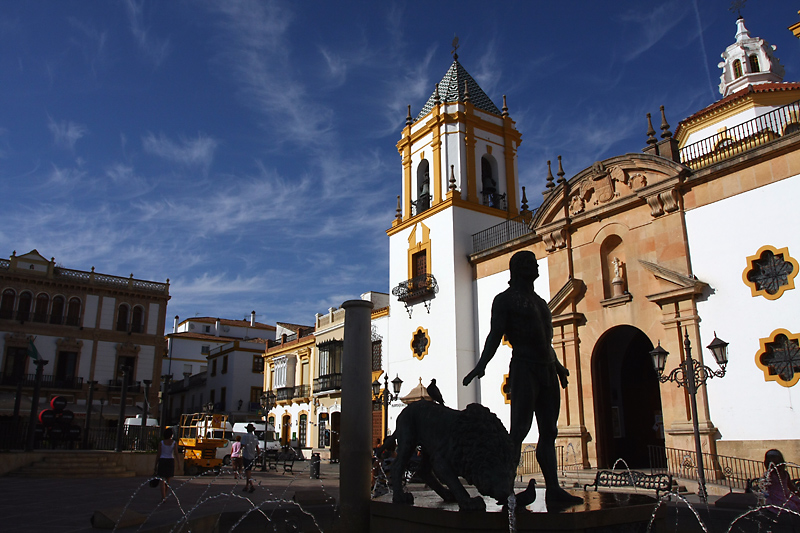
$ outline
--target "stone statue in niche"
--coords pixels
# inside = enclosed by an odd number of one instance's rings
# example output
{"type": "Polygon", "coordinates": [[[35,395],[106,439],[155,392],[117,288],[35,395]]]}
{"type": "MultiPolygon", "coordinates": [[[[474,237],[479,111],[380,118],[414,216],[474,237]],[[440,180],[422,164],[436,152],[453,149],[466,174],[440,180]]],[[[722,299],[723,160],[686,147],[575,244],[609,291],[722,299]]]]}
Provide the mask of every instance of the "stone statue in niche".
{"type": "MultiPolygon", "coordinates": [[[[558,360],[552,345],[553,330],[551,314],[546,302],[534,291],[533,283],[539,276],[537,259],[531,251],[520,251],[513,255],[509,263],[510,275],[509,288],[495,297],[492,306],[490,331],[486,339],[483,351],[475,368],[464,377],[462,385],[467,386],[474,379],[484,377],[486,366],[494,355],[504,335],[512,347],[508,381],[510,387],[511,419],[510,437],[513,443],[514,463],[518,462],[523,442],[529,431],[535,413],[539,432],[539,440],[535,452],[546,484],[546,502],[554,504],[568,505],[582,502],[582,499],[567,492],[558,485],[555,445],[561,396],[559,385],[566,389],[568,371],[558,360]]],[[[531,491],[530,484],[525,493],[531,491]]]]}
{"type": "Polygon", "coordinates": [[[611,282],[612,288],[612,297],[622,296],[624,293],[624,283],[623,264],[618,257],[614,257],[611,263],[613,267],[614,277],[611,282]]]}

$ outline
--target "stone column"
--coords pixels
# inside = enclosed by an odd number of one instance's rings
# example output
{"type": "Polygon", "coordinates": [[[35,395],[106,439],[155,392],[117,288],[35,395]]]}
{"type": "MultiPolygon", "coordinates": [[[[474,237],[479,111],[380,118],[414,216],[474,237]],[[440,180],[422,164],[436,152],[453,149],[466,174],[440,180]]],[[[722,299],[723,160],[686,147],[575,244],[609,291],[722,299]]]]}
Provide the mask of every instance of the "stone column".
{"type": "Polygon", "coordinates": [[[368,533],[370,528],[370,507],[372,402],[371,377],[371,311],[374,303],[364,300],[348,300],[341,305],[345,310],[344,341],[342,361],[342,409],[340,433],[341,441],[340,464],[340,530],[355,533],[368,533]]]}

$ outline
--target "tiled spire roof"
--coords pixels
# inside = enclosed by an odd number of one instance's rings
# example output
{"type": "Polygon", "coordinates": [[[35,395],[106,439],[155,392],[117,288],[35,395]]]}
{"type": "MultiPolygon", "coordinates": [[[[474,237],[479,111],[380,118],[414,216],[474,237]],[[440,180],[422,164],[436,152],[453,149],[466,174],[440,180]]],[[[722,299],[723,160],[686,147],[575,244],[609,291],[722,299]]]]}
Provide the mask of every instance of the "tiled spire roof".
{"type": "MultiPolygon", "coordinates": [[[[455,58],[452,64],[438,85],[438,98],[442,103],[463,102],[465,93],[465,84],[468,89],[470,102],[478,109],[500,116],[501,112],[471,76],[455,58]]],[[[427,115],[432,109],[437,98],[437,92],[435,89],[416,118],[415,122],[427,115]]]]}

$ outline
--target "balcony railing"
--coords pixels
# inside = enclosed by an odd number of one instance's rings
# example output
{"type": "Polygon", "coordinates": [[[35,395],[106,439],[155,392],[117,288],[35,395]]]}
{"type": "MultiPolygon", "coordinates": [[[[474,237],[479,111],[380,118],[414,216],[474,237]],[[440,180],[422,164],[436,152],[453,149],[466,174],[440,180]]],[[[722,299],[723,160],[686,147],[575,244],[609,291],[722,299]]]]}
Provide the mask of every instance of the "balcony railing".
{"type": "Polygon", "coordinates": [[[324,375],[314,380],[314,388],[315,392],[321,392],[335,390],[341,390],[341,373],[334,373],[332,374],[324,375]]]}
{"type": "MultiPolygon", "coordinates": [[[[42,375],[41,386],[47,388],[78,390],[83,387],[83,377],[68,377],[49,375],[42,375]]],[[[14,375],[8,374],[0,373],[0,385],[7,386],[17,386],[21,380],[23,387],[33,387],[35,383],[35,374],[25,374],[21,376],[21,379],[14,375]]]]}
{"type": "MultiPolygon", "coordinates": [[[[121,391],[123,383],[122,380],[108,380],[108,389],[111,391],[121,391]]],[[[128,384],[127,391],[137,393],[141,391],[141,382],[136,381],[128,384]]]]}
{"type": "Polygon", "coordinates": [[[287,401],[292,399],[294,394],[294,387],[281,387],[277,389],[276,397],[277,401],[287,401]]]}
{"type": "Polygon", "coordinates": [[[485,192],[481,192],[483,199],[483,205],[491,207],[502,210],[507,210],[507,196],[505,193],[501,194],[494,192],[485,192]]]}
{"type": "Polygon", "coordinates": [[[473,253],[478,253],[500,245],[531,233],[530,223],[535,212],[535,211],[525,211],[514,218],[508,220],[472,235],[473,243],[473,253]]]}
{"type": "Polygon", "coordinates": [[[800,131],[800,100],[759,116],[746,122],[737,125],[682,148],[679,153],[681,163],[694,170],[709,166],[760,146],[786,135],[800,131]]]}
{"type": "Polygon", "coordinates": [[[437,293],[439,289],[435,277],[431,274],[424,274],[402,282],[392,290],[392,294],[397,297],[399,301],[404,302],[414,301],[425,297],[437,293]]]}
{"type": "Polygon", "coordinates": [[[300,385],[294,387],[294,398],[310,398],[310,385],[300,385]]]}
{"type": "Polygon", "coordinates": [[[412,209],[412,216],[419,214],[429,209],[431,205],[432,195],[428,194],[426,195],[422,195],[415,201],[411,201],[412,209]]]}
{"type": "Polygon", "coordinates": [[[61,313],[46,314],[46,313],[35,312],[28,310],[19,310],[15,311],[6,309],[0,311],[0,319],[17,320],[25,322],[29,321],[41,323],[46,323],[54,325],[80,326],[80,315],[65,315],[61,313]]]}

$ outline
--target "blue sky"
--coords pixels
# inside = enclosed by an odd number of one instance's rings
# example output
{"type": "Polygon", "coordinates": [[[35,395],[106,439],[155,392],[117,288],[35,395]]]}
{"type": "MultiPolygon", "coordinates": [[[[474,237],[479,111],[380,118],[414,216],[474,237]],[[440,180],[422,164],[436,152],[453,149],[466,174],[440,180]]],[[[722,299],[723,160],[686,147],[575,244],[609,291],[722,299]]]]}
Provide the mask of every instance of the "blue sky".
{"type": "MultiPolygon", "coordinates": [[[[540,203],[548,160],[562,154],[568,178],[598,160],[645,147],[646,115],[664,105],[673,130],[681,119],[718,99],[719,54],[734,41],[735,25],[728,0],[547,2],[521,1],[294,2],[249,0],[203,1],[9,1],[0,4],[0,211],[0,257],[36,249],[65,267],[172,282],[168,317],[214,316],[242,319],[255,309],[259,321],[313,324],[314,314],[370,290],[386,292],[400,280],[388,280],[388,236],[400,188],[400,161],[396,147],[409,103],[415,116],[450,65],[453,35],[460,37],[459,60],[499,107],[504,93],[523,140],[518,153],[520,184],[526,186],[532,207],[540,203]]],[[[800,42],[785,28],[800,19],[794,1],[749,0],[742,12],[751,33],[775,44],[788,81],[799,81],[800,42]]]]}

